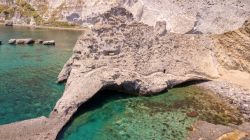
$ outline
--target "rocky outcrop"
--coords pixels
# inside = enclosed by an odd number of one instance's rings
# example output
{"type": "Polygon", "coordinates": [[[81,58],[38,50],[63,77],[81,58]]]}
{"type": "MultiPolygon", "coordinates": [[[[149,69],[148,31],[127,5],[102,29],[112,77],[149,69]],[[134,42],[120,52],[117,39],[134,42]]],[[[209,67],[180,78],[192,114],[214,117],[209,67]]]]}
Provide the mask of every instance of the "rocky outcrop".
{"type": "Polygon", "coordinates": [[[43,43],[41,44],[46,45],[55,45],[55,41],[53,40],[49,40],[51,41],[43,41],[43,43]]]}
{"type": "Polygon", "coordinates": [[[230,126],[219,125],[213,124],[206,122],[202,121],[198,121],[192,126],[193,131],[190,131],[190,133],[187,139],[188,140],[198,140],[202,139],[207,140],[247,140],[250,138],[249,125],[250,125],[249,123],[245,123],[239,126],[232,125],[230,126]]]}
{"type": "Polygon", "coordinates": [[[229,0],[225,1],[217,0],[191,0],[187,1],[169,0],[159,0],[155,1],[149,0],[58,0],[54,1],[50,0],[18,0],[27,3],[25,4],[19,4],[16,0],[8,2],[5,0],[0,0],[0,4],[7,5],[15,9],[13,14],[13,10],[6,10],[10,12],[6,18],[13,18],[14,22],[20,24],[34,24],[33,20],[37,24],[60,26],[81,25],[91,25],[95,24],[98,17],[113,7],[120,6],[125,8],[132,13],[134,18],[138,21],[141,21],[153,27],[158,20],[165,20],[167,29],[168,31],[178,33],[198,34],[217,33],[223,33],[229,31],[239,29],[250,14],[250,4],[249,0],[229,0]],[[26,12],[19,12],[21,11],[28,11],[26,12]]]}
{"type": "Polygon", "coordinates": [[[16,39],[10,39],[8,42],[8,44],[15,44],[16,43],[16,39]]]}
{"type": "MultiPolygon", "coordinates": [[[[226,38],[227,34],[218,35],[186,34],[182,34],[168,33],[166,29],[167,22],[158,22],[155,27],[139,22],[134,21],[134,17],[132,13],[121,7],[114,7],[109,11],[102,14],[96,18],[96,22],[92,29],[85,31],[78,40],[74,49],[73,54],[67,62],[58,77],[58,82],[67,81],[64,94],[59,100],[48,118],[44,118],[35,120],[37,126],[30,126],[33,120],[7,125],[0,127],[0,138],[9,139],[31,139],[35,137],[38,139],[55,139],[57,134],[82,104],[91,98],[99,91],[105,89],[115,90],[130,94],[139,95],[147,95],[159,93],[167,89],[188,81],[203,80],[214,80],[221,77],[221,69],[227,69],[226,61],[222,62],[220,57],[229,53],[222,51],[218,51],[218,48],[226,49],[224,43],[219,43],[216,39],[226,38]],[[17,129],[21,131],[12,131],[11,128],[17,129]],[[27,132],[31,131],[31,133],[22,133],[22,131],[27,132]],[[33,131],[29,130],[34,127],[33,131]]],[[[235,53],[239,56],[239,60],[250,57],[248,53],[241,54],[237,54],[238,50],[247,48],[243,44],[249,40],[245,37],[244,39],[233,40],[232,42],[244,47],[238,47],[236,52],[233,48],[230,52],[235,53]]],[[[248,28],[244,28],[247,24],[241,29],[249,35],[248,28]]],[[[237,70],[241,70],[248,73],[248,69],[237,68],[237,70]]],[[[249,59],[243,62],[247,64],[249,59]]]]}
{"type": "MultiPolygon", "coordinates": [[[[144,95],[149,94],[158,93],[181,83],[193,80],[203,80],[220,78],[220,69],[227,69],[221,61],[219,56],[229,54],[218,50],[219,45],[215,39],[218,35],[195,35],[165,34],[165,29],[164,22],[156,24],[155,28],[142,23],[135,22],[127,20],[128,17],[126,12],[121,12],[115,17],[107,13],[98,25],[93,27],[92,31],[86,31],[79,39],[74,49],[74,53],[64,67],[58,78],[59,82],[67,80],[64,96],[58,102],[52,115],[59,115],[66,116],[75,111],[85,101],[93,96],[93,91],[97,91],[105,88],[109,88],[122,91],[126,93],[144,95]],[[92,84],[91,90],[84,91],[90,84],[90,81],[97,84],[92,84]]],[[[250,40],[246,37],[245,40],[234,40],[235,43],[245,43],[250,40]]],[[[114,8],[118,11],[123,11],[123,8],[114,8]]],[[[249,57],[249,54],[244,54],[244,57],[249,57]]],[[[247,31],[244,25],[244,31],[247,31]]],[[[227,36],[224,33],[222,37],[227,36]]],[[[245,68],[241,70],[247,71],[245,68]]],[[[249,62],[243,62],[247,64],[249,62]]]]}
{"type": "Polygon", "coordinates": [[[8,43],[11,44],[17,44],[15,45],[22,44],[34,44],[35,42],[32,38],[29,38],[25,39],[10,39],[8,43]]]}
{"type": "Polygon", "coordinates": [[[206,82],[197,84],[197,85],[210,90],[213,91],[213,92],[226,100],[230,103],[239,108],[239,109],[243,115],[246,119],[250,120],[250,89],[246,89],[241,87],[242,86],[237,85],[224,81],[208,81],[210,82],[206,82]]]}
{"type": "Polygon", "coordinates": [[[13,26],[13,21],[8,20],[6,21],[5,21],[4,25],[7,26],[13,26]]]}
{"type": "Polygon", "coordinates": [[[250,19],[245,22],[245,23],[242,28],[239,29],[234,31],[227,32],[223,34],[213,36],[213,40],[215,41],[216,48],[216,55],[220,64],[227,69],[234,70],[246,71],[246,72],[250,73],[250,19]]]}
{"type": "Polygon", "coordinates": [[[124,6],[137,17],[137,19],[145,23],[150,25],[154,25],[156,21],[161,20],[167,20],[167,30],[171,32],[180,33],[187,33],[191,34],[202,33],[206,34],[209,33],[223,33],[227,31],[235,30],[242,26],[245,20],[249,17],[250,7],[250,2],[247,0],[229,0],[225,1],[217,0],[159,0],[155,1],[149,0],[124,0],[124,6]]]}

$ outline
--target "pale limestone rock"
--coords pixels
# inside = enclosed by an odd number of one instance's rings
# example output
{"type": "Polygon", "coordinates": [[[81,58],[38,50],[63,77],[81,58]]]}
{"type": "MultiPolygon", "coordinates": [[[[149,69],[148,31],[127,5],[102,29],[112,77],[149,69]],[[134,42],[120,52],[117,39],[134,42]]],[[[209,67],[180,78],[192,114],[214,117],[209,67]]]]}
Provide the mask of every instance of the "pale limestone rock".
{"type": "MultiPolygon", "coordinates": [[[[108,0],[39,0],[27,0],[37,11],[45,21],[49,20],[50,18],[71,23],[75,23],[81,25],[92,25],[97,23],[96,18],[112,8],[118,6],[124,7],[133,14],[133,16],[136,21],[141,21],[149,25],[154,26],[157,21],[165,20],[167,24],[166,27],[169,32],[180,33],[187,33],[191,34],[202,33],[207,34],[214,33],[219,34],[238,29],[250,15],[250,0],[178,0],[108,0]]],[[[18,24],[24,24],[28,19],[24,18],[17,13],[16,13],[13,19],[18,24]]],[[[0,0],[0,4],[14,5],[14,3],[9,3],[4,0],[0,0]]]]}
{"type": "Polygon", "coordinates": [[[51,41],[43,41],[42,44],[45,45],[55,45],[55,41],[53,40],[49,40],[51,41]]]}
{"type": "MultiPolygon", "coordinates": [[[[216,40],[226,36],[225,34],[219,37],[212,35],[179,34],[169,33],[160,35],[155,33],[156,29],[152,26],[147,25],[143,23],[133,21],[133,15],[124,8],[116,7],[109,11],[98,16],[98,23],[90,30],[85,31],[78,40],[74,49],[73,54],[67,62],[58,77],[58,82],[67,81],[64,93],[59,100],[48,118],[29,120],[17,123],[6,125],[0,127],[0,139],[16,139],[23,140],[36,138],[37,139],[55,139],[57,134],[68,121],[81,105],[90,99],[99,91],[105,89],[111,89],[121,91],[125,93],[139,95],[146,95],[158,93],[184,82],[196,80],[213,80],[220,77],[220,68],[226,68],[225,64],[221,63],[218,54],[223,55],[224,52],[217,51],[218,45],[223,45],[219,48],[226,49],[222,42],[216,42],[216,40]]],[[[247,42],[249,38],[245,37],[244,39],[238,40],[233,40],[233,43],[239,43],[239,49],[236,53],[242,49],[244,50],[244,46],[239,42],[247,42]]],[[[249,57],[248,53],[244,54],[236,54],[241,57],[234,58],[240,60],[242,58],[249,57]]],[[[248,35],[248,28],[243,27],[242,30],[248,35]]],[[[248,59],[244,62],[249,63],[248,59]]],[[[242,69],[246,71],[249,69],[242,69]]]]}

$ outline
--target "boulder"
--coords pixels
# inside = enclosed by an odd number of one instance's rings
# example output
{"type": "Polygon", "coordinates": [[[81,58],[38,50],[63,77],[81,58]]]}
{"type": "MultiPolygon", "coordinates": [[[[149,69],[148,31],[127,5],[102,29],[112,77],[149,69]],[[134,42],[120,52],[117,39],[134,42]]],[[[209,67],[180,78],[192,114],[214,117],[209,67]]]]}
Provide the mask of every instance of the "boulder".
{"type": "Polygon", "coordinates": [[[25,39],[16,39],[16,44],[34,44],[35,42],[32,38],[29,38],[25,39]]]}
{"type": "Polygon", "coordinates": [[[167,33],[166,26],[166,21],[157,21],[155,27],[154,31],[155,29],[155,34],[160,35],[161,36],[166,34],[167,33]]]}
{"type": "Polygon", "coordinates": [[[2,41],[0,41],[0,45],[2,45],[2,41]]]}
{"type": "Polygon", "coordinates": [[[34,42],[37,44],[43,44],[44,41],[40,39],[39,39],[34,42]]]}
{"type": "Polygon", "coordinates": [[[45,41],[41,44],[46,45],[55,45],[55,41],[53,40],[49,40],[51,41],[45,41]]]}
{"type": "Polygon", "coordinates": [[[8,43],[11,44],[34,44],[35,41],[31,38],[27,38],[25,39],[10,39],[8,43]]]}
{"type": "Polygon", "coordinates": [[[6,25],[4,26],[13,26],[13,21],[9,20],[6,20],[4,24],[6,25]]]}
{"type": "Polygon", "coordinates": [[[8,42],[8,44],[15,44],[16,43],[16,39],[10,39],[8,42]]]}
{"type": "MultiPolygon", "coordinates": [[[[58,77],[58,82],[66,81],[65,90],[63,95],[58,101],[48,118],[41,118],[0,126],[0,139],[18,139],[22,140],[31,139],[56,139],[56,137],[63,127],[72,117],[81,105],[86,102],[95,95],[99,90],[110,89],[136,95],[147,95],[159,93],[185,82],[205,80],[213,80],[220,77],[220,70],[226,68],[234,68],[228,59],[236,60],[242,67],[242,71],[248,72],[250,54],[246,51],[249,46],[249,25],[234,32],[218,35],[177,34],[173,33],[168,33],[160,35],[155,33],[162,30],[155,29],[158,27],[162,28],[165,23],[159,24],[155,27],[139,22],[130,22],[132,14],[120,8],[117,8],[110,11],[99,17],[104,17],[100,22],[111,26],[99,26],[85,31],[79,38],[76,44],[72,55],[64,66],[58,77]],[[222,57],[230,54],[230,57],[222,57]],[[236,47],[231,48],[232,44],[236,47]]],[[[55,41],[44,41],[43,45],[54,45],[55,41]]],[[[186,116],[197,116],[199,112],[189,112],[186,116]]],[[[244,100],[247,98],[240,98],[239,99],[244,100]]]]}

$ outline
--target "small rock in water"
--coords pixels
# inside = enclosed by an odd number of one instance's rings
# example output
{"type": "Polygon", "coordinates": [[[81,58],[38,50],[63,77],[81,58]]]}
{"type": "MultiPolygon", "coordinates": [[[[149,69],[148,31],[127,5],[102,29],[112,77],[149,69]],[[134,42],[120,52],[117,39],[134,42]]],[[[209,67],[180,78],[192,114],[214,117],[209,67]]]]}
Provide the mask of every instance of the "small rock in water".
{"type": "Polygon", "coordinates": [[[189,117],[197,117],[199,115],[198,112],[194,111],[190,112],[188,112],[185,114],[189,117]]]}
{"type": "Polygon", "coordinates": [[[38,39],[37,41],[36,39],[36,44],[43,44],[44,41],[40,39],[38,39]]]}
{"type": "Polygon", "coordinates": [[[16,39],[10,39],[8,42],[8,44],[15,44],[16,43],[16,39]]]}
{"type": "Polygon", "coordinates": [[[0,41],[0,45],[2,45],[2,41],[0,41]]]}
{"type": "Polygon", "coordinates": [[[34,44],[35,41],[31,38],[26,38],[28,39],[16,39],[16,44],[34,44]]]}
{"type": "Polygon", "coordinates": [[[43,45],[55,45],[55,41],[53,40],[49,40],[51,41],[45,41],[44,40],[43,45]]]}
{"type": "Polygon", "coordinates": [[[7,42],[10,44],[34,44],[35,41],[31,38],[26,38],[28,39],[11,39],[7,42]]]}
{"type": "Polygon", "coordinates": [[[6,25],[4,26],[13,26],[13,21],[9,20],[6,20],[4,24],[6,25]]]}

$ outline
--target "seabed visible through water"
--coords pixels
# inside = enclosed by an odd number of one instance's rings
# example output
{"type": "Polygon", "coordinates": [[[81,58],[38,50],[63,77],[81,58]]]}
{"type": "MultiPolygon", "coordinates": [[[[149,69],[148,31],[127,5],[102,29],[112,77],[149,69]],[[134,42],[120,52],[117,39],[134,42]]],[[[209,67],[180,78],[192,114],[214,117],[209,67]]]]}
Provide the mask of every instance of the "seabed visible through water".
{"type": "MultiPolygon", "coordinates": [[[[181,140],[186,138],[188,131],[192,129],[192,124],[198,120],[204,120],[216,124],[222,124],[226,125],[230,123],[237,124],[241,124],[241,116],[238,110],[232,107],[212,94],[208,91],[194,86],[189,86],[172,89],[165,93],[148,97],[136,97],[112,91],[103,91],[99,93],[86,103],[82,105],[71,121],[65,127],[57,139],[66,140],[139,140],[143,138],[145,140],[181,140]]],[[[71,31],[61,31],[42,29],[16,28],[8,28],[0,26],[0,40],[4,42],[0,47],[0,125],[32,118],[48,115],[62,94],[64,89],[64,85],[59,85],[55,83],[58,74],[69,57],[71,56],[73,47],[77,38],[80,33],[71,31]],[[36,45],[15,46],[6,44],[9,38],[27,38],[29,37],[36,39],[45,39],[49,40],[54,39],[57,43],[55,47],[48,47],[36,45]]]]}
{"type": "Polygon", "coordinates": [[[105,91],[101,92],[92,99],[83,105],[79,110],[72,121],[63,129],[58,139],[65,140],[79,140],[83,139],[90,140],[136,140],[140,139],[149,140],[182,140],[186,138],[189,130],[192,129],[192,124],[198,120],[203,120],[212,123],[226,125],[230,123],[235,124],[241,124],[242,122],[240,112],[208,91],[194,86],[190,86],[188,87],[184,87],[172,89],[165,93],[159,95],[147,97],[134,97],[111,91],[105,91]]]}

